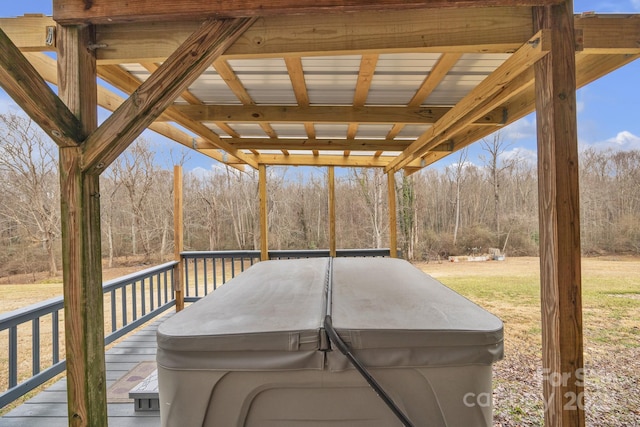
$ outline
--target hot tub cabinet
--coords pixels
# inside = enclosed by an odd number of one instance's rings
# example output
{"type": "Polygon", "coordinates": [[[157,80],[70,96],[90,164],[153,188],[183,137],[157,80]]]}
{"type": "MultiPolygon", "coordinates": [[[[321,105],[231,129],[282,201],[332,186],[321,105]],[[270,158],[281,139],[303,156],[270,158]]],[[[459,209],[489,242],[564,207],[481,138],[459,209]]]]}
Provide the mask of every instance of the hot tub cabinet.
{"type": "Polygon", "coordinates": [[[502,321],[401,259],[324,258],[303,260],[269,261],[258,263],[214,292],[163,323],[158,330],[158,369],[162,426],[285,426],[400,427],[401,422],[329,339],[325,327],[325,316],[329,313],[334,329],[399,409],[416,426],[490,426],[492,422],[491,393],[491,365],[503,355],[502,321]]]}

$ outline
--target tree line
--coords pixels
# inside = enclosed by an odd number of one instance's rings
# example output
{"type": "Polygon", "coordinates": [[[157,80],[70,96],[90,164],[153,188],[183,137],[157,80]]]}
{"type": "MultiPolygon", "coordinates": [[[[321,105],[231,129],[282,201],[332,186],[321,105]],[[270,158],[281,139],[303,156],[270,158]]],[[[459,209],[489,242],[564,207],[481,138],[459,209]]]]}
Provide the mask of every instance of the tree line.
{"type": "MultiPolygon", "coordinates": [[[[516,150],[498,133],[481,142],[480,164],[468,162],[466,149],[454,154],[455,162],[443,168],[430,167],[409,176],[396,175],[398,244],[405,258],[424,259],[485,252],[494,247],[512,256],[538,254],[538,215],[536,165],[526,155],[516,150]]],[[[1,275],[46,271],[55,276],[60,264],[60,209],[56,145],[33,123],[22,115],[0,114],[0,255],[1,275]]],[[[173,256],[173,163],[185,163],[185,156],[179,156],[167,165],[160,164],[150,142],[142,138],[137,140],[101,176],[101,194],[103,255],[106,265],[113,265],[118,259],[129,258],[151,262],[165,261],[173,256]]],[[[640,254],[640,152],[586,149],[580,153],[582,249],[585,255],[612,253],[640,254]]],[[[260,249],[258,185],[258,174],[251,170],[243,172],[230,168],[218,167],[209,170],[186,171],[184,178],[184,241],[186,250],[260,249]]],[[[269,167],[267,180],[269,239],[270,249],[314,249],[329,247],[328,188],[326,168],[269,167]]],[[[336,206],[336,239],[338,248],[376,248],[389,246],[389,215],[387,177],[380,169],[336,168],[335,196],[336,206]]]]}

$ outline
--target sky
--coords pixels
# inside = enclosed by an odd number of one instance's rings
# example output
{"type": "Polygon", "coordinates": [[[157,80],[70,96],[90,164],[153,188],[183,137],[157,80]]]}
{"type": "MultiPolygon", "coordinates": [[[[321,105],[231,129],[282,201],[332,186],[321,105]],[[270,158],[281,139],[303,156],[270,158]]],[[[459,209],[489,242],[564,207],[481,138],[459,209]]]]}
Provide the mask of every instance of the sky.
{"type": "MultiPolygon", "coordinates": [[[[577,91],[578,123],[578,140],[581,148],[611,149],[624,151],[633,149],[640,150],[640,58],[630,64],[615,71],[577,91]]],[[[536,137],[535,115],[532,114],[502,129],[503,137],[510,145],[505,155],[519,154],[535,160],[536,137]]],[[[640,0],[613,0],[609,1],[587,0],[574,0],[574,13],[593,11],[599,13],[640,13],[640,0]]],[[[26,13],[41,13],[52,15],[52,0],[24,0],[20,1],[0,0],[0,17],[9,17],[20,16],[26,13]]],[[[173,157],[179,156],[182,146],[147,130],[143,136],[152,141],[155,149],[165,159],[160,159],[161,165],[170,162],[168,151],[171,147],[173,157]]],[[[185,165],[187,169],[201,168],[207,171],[218,166],[216,161],[187,149],[189,159],[185,165]]],[[[20,110],[10,97],[0,88],[0,113],[20,110]]],[[[479,144],[475,143],[471,148],[469,159],[474,162],[479,162],[479,144]]],[[[440,168],[459,159],[455,153],[439,162],[440,168]]],[[[106,116],[104,112],[99,117],[106,116]]]]}

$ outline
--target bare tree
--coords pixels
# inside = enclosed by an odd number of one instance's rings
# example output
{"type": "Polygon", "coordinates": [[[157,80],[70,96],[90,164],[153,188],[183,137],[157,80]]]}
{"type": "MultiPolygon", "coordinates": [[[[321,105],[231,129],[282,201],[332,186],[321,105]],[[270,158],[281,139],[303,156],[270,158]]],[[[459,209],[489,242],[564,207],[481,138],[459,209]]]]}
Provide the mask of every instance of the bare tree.
{"type": "Polygon", "coordinates": [[[57,147],[30,119],[14,114],[1,114],[0,119],[0,172],[3,176],[2,191],[5,201],[0,210],[0,214],[25,231],[33,243],[41,245],[47,254],[49,274],[53,276],[57,273],[55,250],[55,244],[60,234],[59,223],[60,225],[59,187],[57,165],[57,147]]]}
{"type": "Polygon", "coordinates": [[[454,186],[455,196],[454,194],[455,215],[454,213],[455,223],[453,233],[453,245],[456,246],[460,224],[461,208],[462,202],[461,195],[461,191],[464,180],[464,169],[467,163],[468,149],[464,147],[459,153],[458,162],[446,168],[446,172],[454,186]]]}
{"type": "Polygon", "coordinates": [[[488,170],[491,184],[493,189],[494,213],[494,222],[496,234],[499,237],[501,233],[501,207],[500,192],[501,176],[503,171],[511,166],[509,161],[505,161],[501,156],[512,143],[505,141],[501,132],[499,131],[492,134],[491,139],[483,138],[480,143],[482,148],[487,154],[487,156],[483,155],[480,156],[488,170]]]}

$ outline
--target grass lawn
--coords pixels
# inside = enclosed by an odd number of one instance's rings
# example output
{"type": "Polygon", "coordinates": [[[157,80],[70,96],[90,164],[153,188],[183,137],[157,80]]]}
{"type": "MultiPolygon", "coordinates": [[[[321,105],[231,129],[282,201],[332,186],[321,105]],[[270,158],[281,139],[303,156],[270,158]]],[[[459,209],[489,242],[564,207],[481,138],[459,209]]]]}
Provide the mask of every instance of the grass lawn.
{"type": "MultiPolygon", "coordinates": [[[[505,329],[505,359],[494,365],[494,418],[496,426],[537,426],[543,424],[539,271],[538,258],[508,258],[505,262],[427,263],[417,264],[421,269],[501,318],[505,329]]],[[[582,264],[584,348],[585,352],[585,407],[588,426],[640,426],[640,299],[640,258],[584,258],[582,264]]]]}

